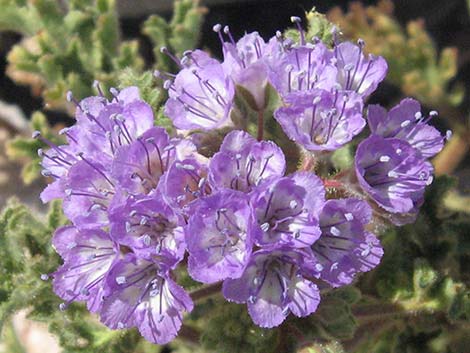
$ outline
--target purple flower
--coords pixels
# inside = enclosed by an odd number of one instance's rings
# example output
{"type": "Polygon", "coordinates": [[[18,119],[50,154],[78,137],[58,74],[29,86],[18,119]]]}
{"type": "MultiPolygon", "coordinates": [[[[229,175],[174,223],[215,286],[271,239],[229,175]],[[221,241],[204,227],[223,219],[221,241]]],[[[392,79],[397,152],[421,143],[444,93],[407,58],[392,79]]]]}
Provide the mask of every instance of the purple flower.
{"type": "Polygon", "coordinates": [[[272,176],[282,176],[285,171],[285,158],[280,148],[272,142],[268,141],[257,142],[252,136],[245,132],[241,131],[233,131],[226,136],[220,148],[220,151],[213,156],[210,162],[209,169],[209,179],[214,186],[220,188],[229,188],[246,192],[251,191],[255,186],[259,185],[266,179],[272,176]]]}
{"type": "Polygon", "coordinates": [[[311,151],[334,150],[349,142],[355,136],[361,132],[365,125],[365,121],[362,117],[362,113],[363,103],[361,97],[353,92],[348,93],[335,91],[334,93],[322,90],[313,90],[307,94],[302,94],[290,95],[288,99],[290,106],[279,108],[275,113],[275,117],[289,137],[306,149],[311,151]]]}
{"type": "Polygon", "coordinates": [[[118,256],[117,246],[104,231],[96,229],[80,230],[72,226],[68,226],[57,229],[52,240],[54,248],[60,255],[65,262],[53,275],[53,287],[54,291],[58,296],[67,301],[67,303],[61,304],[60,308],[64,310],[71,301],[86,301],[89,310],[93,312],[99,311],[102,305],[103,285],[109,270],[114,261],[116,261],[118,256]]]}
{"type": "MultiPolygon", "coordinates": [[[[71,169],[78,161],[85,160],[91,167],[95,166],[101,171],[108,169],[116,151],[119,147],[129,144],[153,126],[153,113],[151,107],[140,99],[137,87],[130,87],[118,92],[113,89],[113,98],[110,102],[103,96],[88,97],[80,102],[75,101],[70,94],[68,98],[77,105],[76,116],[77,122],[73,127],[64,129],[60,132],[66,136],[67,145],[57,146],[41,136],[39,132],[35,132],[32,136],[38,138],[51,147],[49,151],[38,150],[38,154],[42,157],[43,175],[52,177],[56,180],[48,186],[40,195],[44,203],[56,198],[65,198],[66,194],[66,189],[69,188],[68,175],[71,169]]],[[[76,172],[81,168],[75,168],[76,172]]]]}
{"type": "Polygon", "coordinates": [[[419,208],[423,201],[424,188],[432,182],[432,165],[423,158],[420,153],[405,141],[393,138],[384,138],[377,136],[372,136],[361,142],[357,150],[355,161],[356,174],[360,185],[364,190],[379,206],[392,213],[413,213],[419,208]]]}
{"type": "Polygon", "coordinates": [[[324,202],[325,193],[322,181],[312,173],[306,172],[297,172],[287,177],[279,178],[273,178],[262,185],[255,190],[252,197],[252,205],[255,211],[255,215],[258,225],[255,242],[259,245],[273,247],[286,246],[300,248],[308,246],[317,240],[320,235],[318,219],[318,214],[324,202]]]}
{"type": "Polygon", "coordinates": [[[198,68],[195,67],[182,69],[177,75],[174,81],[168,85],[169,91],[169,98],[165,106],[165,114],[172,119],[174,126],[179,129],[196,129],[209,130],[223,127],[231,125],[230,112],[232,108],[234,95],[234,86],[232,81],[225,73],[220,63],[215,64],[211,64],[198,68]]]}
{"type": "Polygon", "coordinates": [[[127,254],[123,259],[114,264],[106,279],[106,285],[107,291],[101,311],[101,321],[112,329],[119,329],[137,326],[140,333],[151,342],[159,344],[164,344],[175,338],[182,324],[183,312],[190,312],[193,307],[193,302],[187,293],[170,278],[164,265],[138,258],[131,254],[127,254]]]}
{"type": "Polygon", "coordinates": [[[109,162],[115,152],[119,147],[130,143],[146,131],[153,126],[154,119],[152,108],[146,103],[140,99],[139,92],[137,87],[130,87],[118,92],[113,88],[113,98],[110,102],[103,96],[88,97],[80,102],[75,102],[77,106],[76,115],[77,123],[71,128],[64,130],[67,140],[73,151],[77,153],[83,153],[93,160],[104,162],[109,162]]]}
{"type": "Polygon", "coordinates": [[[195,146],[187,140],[179,141],[175,139],[171,140],[165,130],[159,127],[153,127],[147,131],[129,145],[121,147],[117,150],[115,158],[112,165],[112,174],[123,188],[129,192],[134,194],[139,193],[146,194],[156,188],[161,177],[169,167],[173,161],[180,159],[184,159],[192,154],[195,150],[195,146]]]}
{"type": "Polygon", "coordinates": [[[207,175],[208,171],[205,161],[200,161],[195,158],[190,158],[180,161],[175,161],[161,180],[158,189],[162,194],[165,200],[174,210],[180,214],[186,214],[190,203],[201,198],[211,193],[211,187],[207,180],[207,175]]]}
{"type": "Polygon", "coordinates": [[[420,151],[424,158],[431,158],[441,150],[443,146],[443,139],[439,131],[427,123],[436,113],[432,112],[427,120],[421,115],[421,107],[418,101],[408,98],[403,100],[396,106],[391,109],[388,113],[384,108],[379,105],[369,105],[368,110],[368,121],[372,133],[378,135],[388,138],[395,138],[404,140],[411,144],[416,149],[420,151]]]}
{"type": "Polygon", "coordinates": [[[63,203],[63,209],[66,216],[79,228],[96,228],[106,226],[109,222],[107,213],[108,207],[114,194],[115,181],[112,180],[104,166],[96,162],[90,161],[81,155],[82,160],[74,164],[70,169],[64,183],[66,187],[65,192],[65,197],[63,203]]]}
{"type": "Polygon", "coordinates": [[[120,244],[129,247],[135,253],[142,257],[153,259],[165,257],[165,261],[174,259],[175,264],[183,259],[185,248],[183,228],[179,225],[182,221],[162,199],[161,195],[158,192],[154,191],[147,196],[130,196],[120,191],[114,198],[109,211],[109,216],[111,225],[110,230],[111,236],[120,244]]]}
{"type": "Polygon", "coordinates": [[[336,66],[338,71],[337,80],[342,89],[349,91],[355,91],[363,97],[370,95],[377,87],[380,82],[385,78],[388,68],[386,61],[381,56],[377,57],[370,54],[365,58],[363,51],[364,43],[360,40],[358,45],[348,42],[344,42],[334,47],[334,54],[336,61],[336,66]]]}
{"type": "Polygon", "coordinates": [[[320,278],[335,287],[346,285],[351,283],[357,273],[369,271],[378,265],[383,254],[383,250],[378,239],[371,233],[365,230],[365,226],[371,221],[371,209],[367,202],[352,198],[347,199],[334,199],[326,201],[320,216],[321,237],[313,244],[312,249],[318,263],[314,266],[320,273],[320,278]]]}
{"type": "Polygon", "coordinates": [[[229,190],[224,190],[205,198],[199,200],[191,210],[192,215],[185,230],[186,241],[190,256],[188,262],[188,271],[192,278],[203,283],[211,283],[230,278],[237,278],[241,276],[250,257],[253,243],[252,235],[253,223],[253,216],[247,195],[237,191],[229,190]]]}
{"type": "Polygon", "coordinates": [[[231,42],[224,42],[221,32],[221,26],[217,25],[213,27],[219,35],[222,43],[224,55],[224,60],[223,64],[224,70],[232,79],[237,86],[241,86],[249,92],[254,99],[256,107],[260,110],[265,107],[265,103],[266,86],[268,82],[268,68],[267,63],[272,55],[273,56],[279,48],[280,44],[276,38],[272,38],[270,42],[266,43],[260,35],[256,31],[245,35],[235,43],[227,25],[223,30],[228,36],[231,42]]]}
{"type": "Polygon", "coordinates": [[[314,45],[310,44],[292,48],[287,52],[281,60],[271,61],[269,77],[271,82],[280,94],[284,97],[294,92],[307,92],[316,89],[332,90],[336,84],[337,68],[330,62],[333,56],[328,49],[321,41],[314,45]]]}
{"type": "Polygon", "coordinates": [[[223,293],[226,299],[238,303],[247,303],[249,313],[255,324],[267,328],[276,327],[284,321],[290,312],[299,317],[305,317],[315,312],[320,301],[320,295],[318,287],[307,278],[316,273],[310,269],[314,262],[314,255],[307,249],[297,250],[280,249],[273,251],[267,250],[261,250],[254,253],[242,276],[237,279],[228,279],[223,282],[223,293]]]}

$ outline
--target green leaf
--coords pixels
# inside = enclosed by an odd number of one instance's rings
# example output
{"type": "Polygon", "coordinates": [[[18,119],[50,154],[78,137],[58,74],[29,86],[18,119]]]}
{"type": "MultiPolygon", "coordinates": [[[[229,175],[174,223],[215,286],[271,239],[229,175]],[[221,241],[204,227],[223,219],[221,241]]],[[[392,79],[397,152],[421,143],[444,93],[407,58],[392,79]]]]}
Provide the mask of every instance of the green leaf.
{"type": "Polygon", "coordinates": [[[31,8],[26,7],[24,3],[20,4],[15,3],[15,1],[7,0],[0,0],[0,7],[1,8],[0,15],[0,31],[13,31],[28,35],[33,35],[37,30],[40,24],[40,22],[34,11],[31,11],[31,8]]]}
{"type": "Polygon", "coordinates": [[[433,270],[425,260],[421,259],[417,259],[414,265],[414,269],[413,280],[415,293],[419,295],[423,295],[429,288],[435,284],[438,279],[438,275],[435,270],[433,270]]]}
{"type": "Polygon", "coordinates": [[[167,38],[169,38],[171,31],[169,26],[165,20],[159,16],[155,15],[151,15],[144,23],[143,28],[143,33],[149,37],[154,47],[153,52],[156,59],[156,67],[162,70],[167,71],[171,71],[171,68],[175,66],[170,59],[160,51],[160,47],[168,47],[169,43],[167,42],[167,38]]]}
{"type": "Polygon", "coordinates": [[[278,333],[276,329],[267,330],[254,325],[246,310],[246,306],[221,301],[217,302],[217,310],[213,310],[210,314],[210,317],[205,317],[202,338],[202,343],[205,348],[216,352],[233,353],[272,353],[276,352],[276,338],[278,333]]]}
{"type": "MultiPolygon", "coordinates": [[[[157,81],[150,70],[142,73],[129,68],[121,72],[118,78],[119,84],[117,85],[121,88],[132,86],[138,86],[141,98],[151,106],[157,119],[161,119],[159,125],[163,126],[167,123],[163,117],[158,117],[159,109],[162,103],[162,89],[157,86],[157,81]]],[[[170,120],[167,117],[166,120],[170,120]]]]}
{"type": "MultiPolygon", "coordinates": [[[[28,32],[29,36],[15,46],[8,56],[9,63],[8,72],[10,77],[19,83],[33,86],[34,91],[40,93],[45,100],[49,108],[62,110],[70,107],[66,100],[66,91],[72,90],[78,100],[93,94],[92,84],[95,79],[103,81],[103,86],[115,85],[120,70],[127,68],[141,70],[144,62],[139,53],[137,42],[121,42],[118,21],[114,0],[82,1],[70,1],[67,7],[61,5],[55,0],[36,0],[27,2],[24,7],[12,6],[13,0],[0,0],[12,13],[8,16],[21,22],[22,18],[34,18],[34,31],[28,32]]],[[[2,22],[2,15],[0,11],[0,27],[2,22]]]]}
{"type": "Polygon", "coordinates": [[[68,223],[68,220],[64,214],[62,208],[62,204],[61,200],[55,200],[50,203],[49,210],[47,216],[47,224],[49,231],[53,231],[59,227],[64,225],[68,223]]]}
{"type": "Polygon", "coordinates": [[[119,25],[117,15],[113,10],[102,14],[97,20],[97,26],[94,35],[95,41],[99,43],[105,55],[109,57],[108,59],[112,58],[117,55],[119,48],[119,25]]]}
{"type": "Polygon", "coordinates": [[[317,12],[314,8],[306,14],[307,21],[308,23],[306,36],[309,41],[315,37],[319,39],[329,46],[332,46],[333,42],[334,25],[327,19],[325,15],[317,12]]]}
{"type": "Polygon", "coordinates": [[[174,2],[174,14],[170,26],[172,34],[169,40],[169,43],[177,55],[181,55],[185,50],[189,50],[196,47],[199,38],[206,9],[199,5],[199,0],[180,0],[174,2]]]}

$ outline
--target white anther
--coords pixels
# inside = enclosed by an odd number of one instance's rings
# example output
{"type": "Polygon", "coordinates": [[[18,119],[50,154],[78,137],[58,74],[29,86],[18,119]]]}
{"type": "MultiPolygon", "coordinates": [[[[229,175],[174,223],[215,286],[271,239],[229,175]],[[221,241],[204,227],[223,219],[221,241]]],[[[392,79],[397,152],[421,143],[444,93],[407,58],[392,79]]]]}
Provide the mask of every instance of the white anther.
{"type": "Polygon", "coordinates": [[[142,242],[143,240],[144,245],[149,246],[151,243],[151,238],[148,234],[144,234],[146,235],[143,235],[142,242]]]}
{"type": "Polygon", "coordinates": [[[403,128],[404,128],[408,126],[408,124],[409,126],[411,122],[410,120],[406,120],[404,121],[399,125],[403,128]]]}
{"type": "Polygon", "coordinates": [[[268,231],[270,227],[269,223],[266,222],[261,225],[261,229],[265,232],[267,232],[268,231]]]}
{"type": "Polygon", "coordinates": [[[452,138],[452,134],[453,134],[451,130],[447,130],[446,133],[446,140],[448,141],[452,138]]]}
{"type": "Polygon", "coordinates": [[[118,276],[117,278],[116,276],[116,280],[115,278],[117,284],[121,285],[126,283],[126,277],[124,276],[118,276]]]}
{"type": "Polygon", "coordinates": [[[341,233],[339,229],[334,226],[333,225],[330,229],[331,234],[333,234],[335,236],[339,236],[341,233]]]}
{"type": "Polygon", "coordinates": [[[390,157],[386,155],[382,155],[381,157],[380,155],[379,161],[385,163],[390,161],[390,157]]]}

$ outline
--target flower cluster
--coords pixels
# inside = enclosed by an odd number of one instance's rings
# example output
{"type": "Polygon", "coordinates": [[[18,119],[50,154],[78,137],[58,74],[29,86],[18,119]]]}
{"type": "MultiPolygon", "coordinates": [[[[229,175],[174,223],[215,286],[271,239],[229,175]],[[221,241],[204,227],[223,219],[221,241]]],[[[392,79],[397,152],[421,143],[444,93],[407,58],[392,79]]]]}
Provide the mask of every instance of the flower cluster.
{"type": "Polygon", "coordinates": [[[181,69],[177,74],[158,73],[169,93],[164,110],[178,132],[173,136],[155,125],[151,107],[142,100],[136,87],[110,91],[112,98],[108,101],[97,84],[100,95],[77,102],[70,94],[68,99],[76,104],[76,125],[63,130],[67,144],[58,147],[37,133],[33,134],[51,147],[48,151],[38,151],[43,158],[43,174],[55,180],[40,194],[44,203],[56,198],[62,199],[64,212],[72,224],[56,231],[52,243],[64,262],[53,275],[53,289],[64,301],[61,310],[74,301],[85,301],[90,311],[99,313],[102,323],[113,329],[135,327],[151,342],[162,344],[173,339],[182,325],[183,315],[193,309],[192,297],[175,281],[185,268],[194,280],[207,284],[222,282],[222,294],[228,301],[247,304],[250,316],[257,325],[268,328],[280,325],[290,313],[301,318],[315,312],[320,300],[320,288],[350,285],[357,273],[369,271],[379,264],[383,252],[379,240],[371,231],[370,224],[378,208],[397,224],[410,221],[422,202],[424,189],[432,180],[432,168],[427,159],[442,149],[443,137],[421,116],[419,103],[406,99],[388,113],[379,106],[369,106],[367,119],[372,135],[359,145],[355,159],[356,181],[361,190],[332,197],[326,189],[327,182],[311,170],[302,170],[286,175],[288,160],[275,142],[254,138],[230,119],[239,90],[250,97],[251,105],[261,112],[268,105],[266,91],[268,84],[278,92],[282,103],[274,113],[274,119],[306,155],[325,154],[347,144],[365,128],[364,101],[385,77],[387,66],[383,58],[363,54],[364,43],[337,43],[331,48],[317,39],[307,43],[298,18],[292,18],[299,27],[300,42],[296,43],[278,33],[266,43],[256,32],[247,34],[236,43],[228,27],[213,26],[222,43],[224,61],[220,62],[199,50],[185,52],[182,58],[171,56],[181,69]],[[228,132],[216,153],[202,155],[203,141],[195,137],[213,130],[228,132]]]}

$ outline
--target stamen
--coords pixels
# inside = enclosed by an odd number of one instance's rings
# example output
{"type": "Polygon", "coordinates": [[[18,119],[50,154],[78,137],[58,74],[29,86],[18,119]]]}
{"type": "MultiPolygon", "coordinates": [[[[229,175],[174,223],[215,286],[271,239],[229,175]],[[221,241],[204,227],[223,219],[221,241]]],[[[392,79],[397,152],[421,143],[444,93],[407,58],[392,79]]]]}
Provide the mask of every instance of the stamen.
{"type": "Polygon", "coordinates": [[[167,55],[170,59],[178,65],[178,67],[182,68],[183,66],[180,60],[167,49],[167,48],[163,46],[163,47],[160,48],[160,52],[163,54],[167,55]]]}
{"type": "Polygon", "coordinates": [[[71,91],[67,91],[66,95],[66,99],[68,102],[72,102],[78,109],[82,110],[82,109],[79,102],[75,99],[72,92],[71,91]]]}
{"type": "Polygon", "coordinates": [[[109,91],[116,101],[118,101],[119,90],[113,87],[112,86],[109,90],[109,91]]]}
{"type": "Polygon", "coordinates": [[[59,179],[59,176],[54,174],[50,171],[46,169],[45,169],[41,171],[41,175],[45,177],[52,177],[58,179],[59,179]]]}
{"type": "Polygon", "coordinates": [[[98,92],[101,97],[105,97],[100,85],[99,81],[97,80],[96,79],[93,83],[93,88],[95,88],[98,92]]]}
{"type": "Polygon", "coordinates": [[[213,26],[213,30],[218,36],[220,41],[223,48],[225,48],[225,42],[221,32],[222,28],[222,26],[221,24],[217,24],[213,26]]]}
{"type": "Polygon", "coordinates": [[[292,16],[291,18],[291,22],[296,24],[297,28],[299,32],[301,41],[301,45],[305,45],[306,43],[304,34],[303,30],[301,26],[301,18],[296,16],[292,16]]]}
{"type": "Polygon", "coordinates": [[[63,150],[58,146],[49,140],[45,138],[41,135],[41,132],[36,130],[32,134],[32,138],[35,139],[39,139],[39,140],[47,145],[54,150],[59,154],[63,156],[63,157],[56,156],[56,158],[58,158],[65,163],[69,164],[70,165],[71,164],[64,159],[62,158],[66,157],[70,158],[74,160],[75,160],[74,156],[67,152],[63,150]]]}
{"type": "Polygon", "coordinates": [[[139,141],[139,142],[143,148],[145,152],[146,157],[147,171],[149,175],[152,175],[151,164],[149,151],[148,151],[147,147],[143,141],[139,138],[136,140],[139,141]]]}
{"type": "MultiPolygon", "coordinates": [[[[357,73],[361,59],[363,56],[363,49],[365,44],[363,40],[361,39],[358,40],[359,51],[355,67],[355,70],[352,76],[351,85],[349,88],[351,88],[352,84],[354,83],[355,77],[357,73]]],[[[356,91],[357,91],[360,89],[358,88],[356,91]]]]}
{"type": "Polygon", "coordinates": [[[173,85],[173,81],[171,80],[165,80],[163,84],[163,88],[166,90],[167,90],[171,89],[173,85]]]}
{"type": "Polygon", "coordinates": [[[110,185],[114,187],[114,184],[108,177],[104,172],[91,162],[87,160],[84,156],[83,152],[79,152],[77,155],[86,163],[90,166],[106,179],[110,185]]]}
{"type": "Polygon", "coordinates": [[[365,80],[370,69],[372,64],[372,58],[369,58],[369,61],[365,72],[360,82],[355,91],[358,92],[359,92],[360,88],[365,80]]]}
{"type": "Polygon", "coordinates": [[[228,25],[226,25],[223,30],[226,35],[228,35],[229,39],[230,40],[232,44],[236,46],[236,43],[230,31],[230,29],[228,25]]]}

